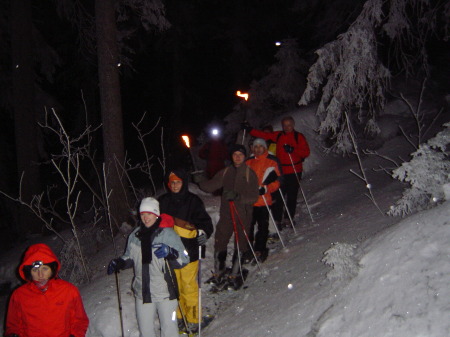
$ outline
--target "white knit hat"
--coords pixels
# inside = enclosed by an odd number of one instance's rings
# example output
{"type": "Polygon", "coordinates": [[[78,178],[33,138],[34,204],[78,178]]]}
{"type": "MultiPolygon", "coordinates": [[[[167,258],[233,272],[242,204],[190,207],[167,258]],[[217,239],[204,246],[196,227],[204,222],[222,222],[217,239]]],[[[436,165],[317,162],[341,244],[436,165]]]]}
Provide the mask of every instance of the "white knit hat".
{"type": "Polygon", "coordinates": [[[260,145],[267,149],[267,144],[265,140],[261,138],[256,138],[253,142],[253,146],[258,145],[260,145]]]}
{"type": "Polygon", "coordinates": [[[154,214],[159,217],[160,214],[159,203],[156,199],[151,197],[147,197],[142,200],[140,205],[139,212],[142,213],[150,213],[154,214]]]}

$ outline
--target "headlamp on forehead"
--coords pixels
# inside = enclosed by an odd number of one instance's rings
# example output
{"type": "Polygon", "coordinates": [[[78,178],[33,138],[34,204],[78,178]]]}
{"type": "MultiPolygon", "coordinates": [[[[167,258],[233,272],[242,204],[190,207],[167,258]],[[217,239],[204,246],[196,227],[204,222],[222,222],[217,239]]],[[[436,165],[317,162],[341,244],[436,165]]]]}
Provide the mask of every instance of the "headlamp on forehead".
{"type": "Polygon", "coordinates": [[[34,261],[32,264],[32,268],[38,268],[43,265],[43,261],[34,261]]]}

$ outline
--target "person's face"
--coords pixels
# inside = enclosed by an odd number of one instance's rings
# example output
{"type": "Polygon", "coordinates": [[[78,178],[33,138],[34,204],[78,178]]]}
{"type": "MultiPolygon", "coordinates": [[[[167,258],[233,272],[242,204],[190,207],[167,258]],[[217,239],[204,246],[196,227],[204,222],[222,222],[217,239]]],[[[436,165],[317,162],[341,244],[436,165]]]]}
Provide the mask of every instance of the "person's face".
{"type": "Polygon", "coordinates": [[[31,269],[31,274],[33,281],[35,281],[41,284],[46,284],[48,280],[52,277],[52,271],[50,267],[51,266],[44,265],[40,265],[42,266],[36,267],[31,269]]]}
{"type": "Polygon", "coordinates": [[[253,146],[253,152],[256,157],[260,156],[264,154],[266,149],[265,148],[265,147],[259,144],[257,144],[253,146]]]}
{"type": "Polygon", "coordinates": [[[288,133],[293,131],[294,129],[295,123],[291,120],[284,120],[282,123],[282,127],[284,132],[288,133]]]}
{"type": "Polygon", "coordinates": [[[172,180],[169,185],[170,189],[173,193],[179,193],[183,185],[183,181],[181,180],[172,180]]]}
{"type": "Polygon", "coordinates": [[[235,167],[239,167],[240,166],[244,163],[245,157],[245,156],[242,152],[238,151],[235,151],[232,155],[232,160],[235,167]]]}
{"type": "Polygon", "coordinates": [[[157,220],[157,216],[155,214],[151,213],[141,213],[140,215],[142,223],[143,221],[144,226],[148,228],[152,226],[156,221],[157,220]]]}

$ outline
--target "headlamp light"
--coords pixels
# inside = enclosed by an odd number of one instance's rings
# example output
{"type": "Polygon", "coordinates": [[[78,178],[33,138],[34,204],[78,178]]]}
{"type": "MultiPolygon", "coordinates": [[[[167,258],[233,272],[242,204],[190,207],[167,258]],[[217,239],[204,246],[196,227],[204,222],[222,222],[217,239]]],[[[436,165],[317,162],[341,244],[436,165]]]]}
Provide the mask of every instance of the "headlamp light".
{"type": "Polygon", "coordinates": [[[43,261],[34,261],[32,264],[32,268],[38,268],[44,264],[43,261]]]}

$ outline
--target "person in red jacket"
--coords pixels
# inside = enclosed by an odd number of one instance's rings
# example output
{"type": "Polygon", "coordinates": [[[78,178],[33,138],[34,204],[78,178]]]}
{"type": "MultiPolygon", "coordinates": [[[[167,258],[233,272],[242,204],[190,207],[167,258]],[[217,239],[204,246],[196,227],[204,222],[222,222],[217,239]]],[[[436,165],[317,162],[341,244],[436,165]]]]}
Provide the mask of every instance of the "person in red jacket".
{"type": "Polygon", "coordinates": [[[72,284],[57,277],[61,267],[60,263],[51,249],[46,244],[34,244],[27,249],[18,271],[20,275],[27,283],[15,290],[10,298],[7,315],[5,337],[84,337],[88,328],[89,320],[85,312],[79,290],[72,284]]]}
{"type": "Polygon", "coordinates": [[[227,147],[220,134],[220,129],[213,129],[211,132],[211,136],[210,140],[201,147],[199,151],[199,158],[206,160],[206,175],[208,179],[211,179],[215,174],[226,166],[226,162],[229,158],[229,152],[227,147]]]}
{"type": "MultiPolygon", "coordinates": [[[[281,123],[283,131],[267,132],[254,129],[246,123],[242,126],[254,137],[261,138],[275,142],[277,146],[276,155],[281,165],[283,177],[280,189],[286,197],[287,208],[292,217],[294,217],[296,208],[299,186],[296,175],[301,179],[303,168],[302,162],[310,155],[310,149],[307,141],[304,135],[295,130],[295,121],[290,115],[282,119],[281,123]]],[[[283,214],[283,203],[279,195],[274,203],[273,212],[274,218],[281,230],[281,222],[283,214]]]]}

